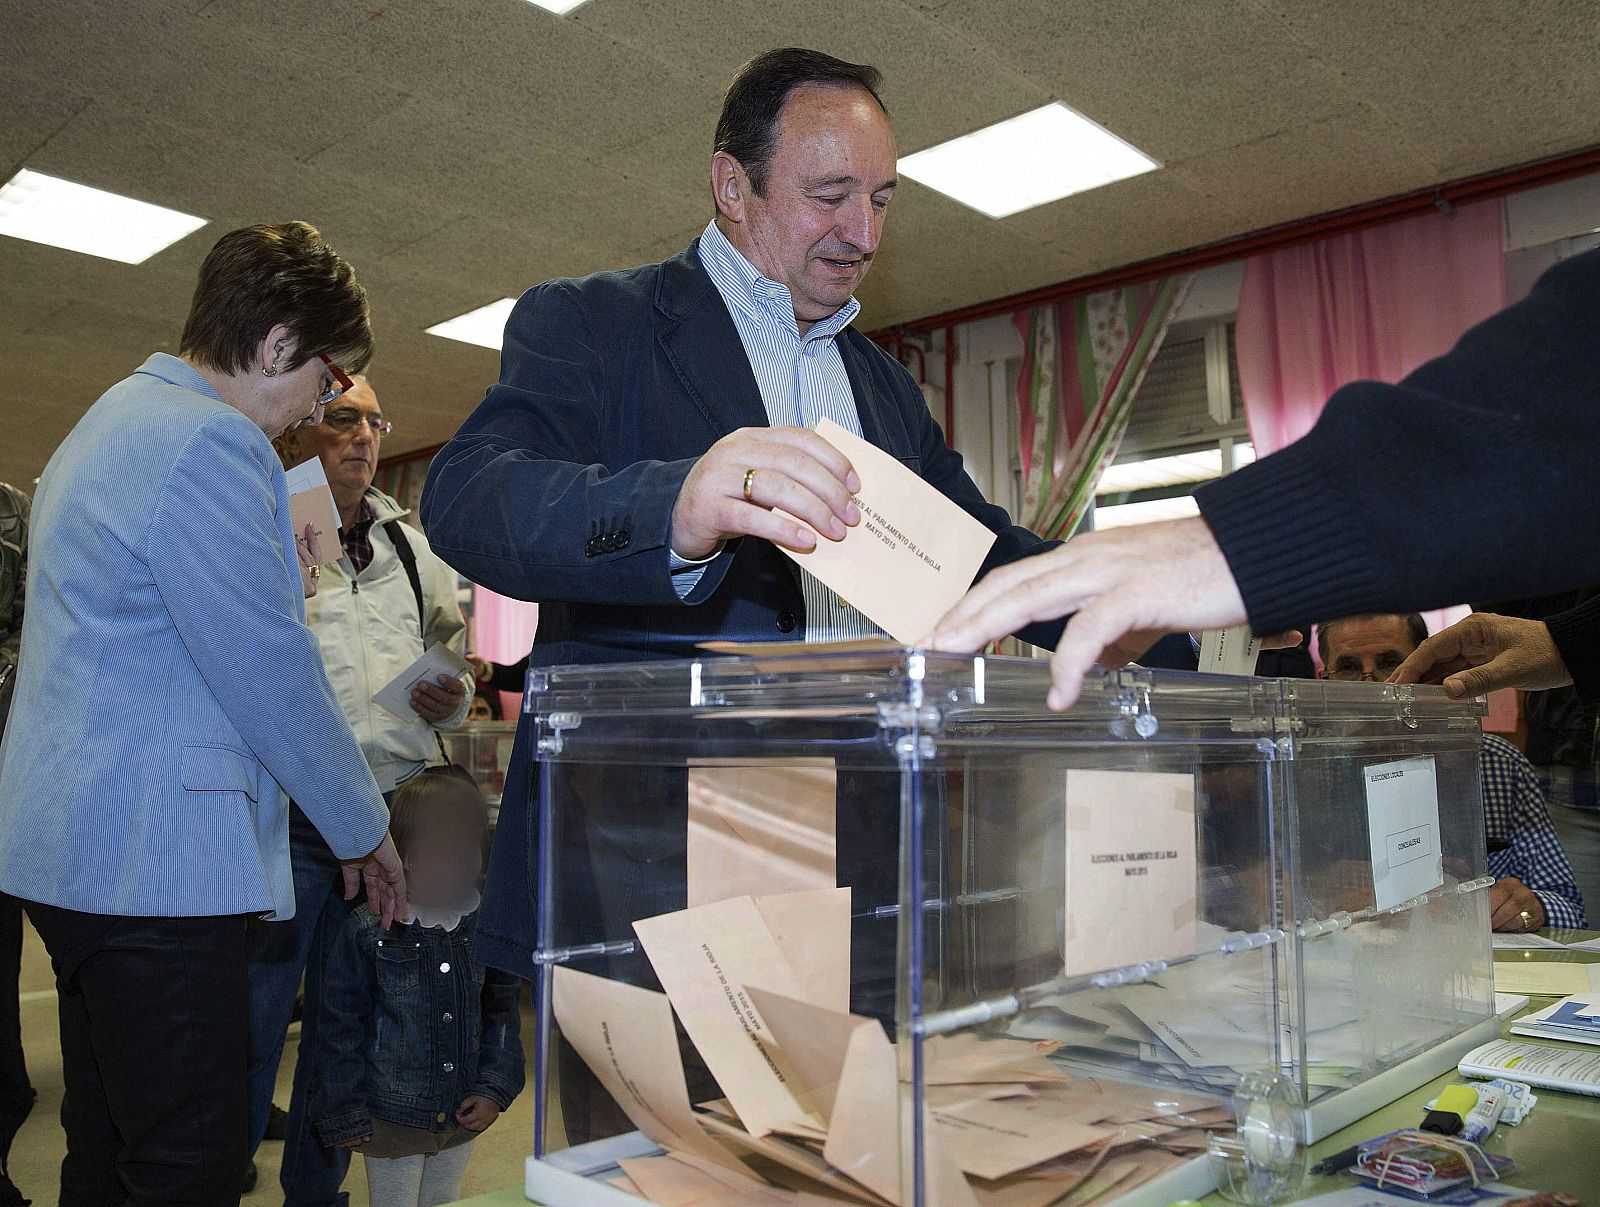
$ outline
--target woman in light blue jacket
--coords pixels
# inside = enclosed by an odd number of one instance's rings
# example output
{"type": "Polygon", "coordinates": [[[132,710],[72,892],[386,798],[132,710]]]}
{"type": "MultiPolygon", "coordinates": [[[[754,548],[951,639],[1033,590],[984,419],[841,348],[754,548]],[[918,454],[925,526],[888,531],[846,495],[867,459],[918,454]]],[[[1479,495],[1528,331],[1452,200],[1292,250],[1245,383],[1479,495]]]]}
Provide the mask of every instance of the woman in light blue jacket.
{"type": "Polygon", "coordinates": [[[372,354],[366,298],[351,269],[308,224],[249,227],[226,234],[206,257],[177,357],[158,352],[90,407],[45,467],[34,502],[26,617],[11,719],[0,747],[0,890],[20,898],[53,959],[59,985],[68,1153],[62,1169],[62,1207],[235,1202],[246,1163],[246,918],[292,916],[286,793],[298,803],[344,863],[348,896],[365,880],[370,906],[387,920],[404,901],[404,881],[379,792],[329,686],[317,642],[303,621],[313,558],[296,549],[282,469],[269,441],[295,423],[314,422],[372,354]]]}

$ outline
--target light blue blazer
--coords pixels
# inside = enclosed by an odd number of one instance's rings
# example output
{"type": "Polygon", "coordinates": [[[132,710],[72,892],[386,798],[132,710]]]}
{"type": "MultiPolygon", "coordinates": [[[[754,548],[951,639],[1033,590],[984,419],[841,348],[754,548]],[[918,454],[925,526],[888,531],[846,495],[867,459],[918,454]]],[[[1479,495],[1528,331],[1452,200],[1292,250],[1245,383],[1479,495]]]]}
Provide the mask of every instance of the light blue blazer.
{"type": "Polygon", "coordinates": [[[18,897],[86,912],[158,916],[263,914],[282,919],[294,914],[285,792],[299,804],[341,859],[364,855],[381,842],[389,820],[381,796],[326,678],[317,638],[307,629],[283,470],[266,436],[185,362],[158,353],[94,403],[50,460],[35,494],[26,613],[13,708],[0,750],[0,889],[18,897]]]}

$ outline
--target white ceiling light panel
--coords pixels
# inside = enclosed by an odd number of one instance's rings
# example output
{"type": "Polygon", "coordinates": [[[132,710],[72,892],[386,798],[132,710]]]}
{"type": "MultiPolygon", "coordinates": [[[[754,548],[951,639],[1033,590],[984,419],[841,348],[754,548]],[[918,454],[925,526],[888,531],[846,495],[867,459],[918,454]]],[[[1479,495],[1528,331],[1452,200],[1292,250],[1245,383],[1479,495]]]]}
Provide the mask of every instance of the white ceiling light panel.
{"type": "Polygon", "coordinates": [[[139,264],[207,224],[205,219],[23,168],[0,188],[0,234],[130,264],[139,264]]]}
{"type": "Polygon", "coordinates": [[[507,297],[427,328],[426,333],[495,350],[502,349],[504,328],[517,299],[507,297]]]}
{"type": "Polygon", "coordinates": [[[992,218],[1000,218],[1159,168],[1162,164],[1064,104],[1057,102],[902,158],[897,166],[900,174],[936,190],[992,218]]]}

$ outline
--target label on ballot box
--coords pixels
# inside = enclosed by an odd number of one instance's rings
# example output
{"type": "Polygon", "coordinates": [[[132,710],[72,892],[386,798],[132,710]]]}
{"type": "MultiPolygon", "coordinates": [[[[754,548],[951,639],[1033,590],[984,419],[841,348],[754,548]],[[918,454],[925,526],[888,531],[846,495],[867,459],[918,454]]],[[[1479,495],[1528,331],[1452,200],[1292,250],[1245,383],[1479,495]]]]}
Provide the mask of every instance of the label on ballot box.
{"type": "Polygon", "coordinates": [[[1436,770],[1432,755],[1373,765],[1364,768],[1375,907],[1386,910],[1438,887],[1443,881],[1443,867],[1439,836],[1440,828],[1436,770]]]}

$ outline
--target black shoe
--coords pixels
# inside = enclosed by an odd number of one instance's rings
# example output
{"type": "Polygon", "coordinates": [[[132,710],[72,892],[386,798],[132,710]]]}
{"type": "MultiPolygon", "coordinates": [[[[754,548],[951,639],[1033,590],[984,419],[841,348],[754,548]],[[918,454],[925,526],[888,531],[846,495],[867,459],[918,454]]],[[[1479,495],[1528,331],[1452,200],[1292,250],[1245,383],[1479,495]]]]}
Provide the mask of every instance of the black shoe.
{"type": "Polygon", "coordinates": [[[269,1116],[264,1134],[264,1140],[282,1142],[286,1139],[287,1119],[287,1113],[273,1103],[270,1108],[269,1116]]]}
{"type": "Polygon", "coordinates": [[[257,1184],[259,1175],[255,1161],[250,1161],[242,1182],[241,1195],[248,1195],[254,1190],[257,1184]]]}

